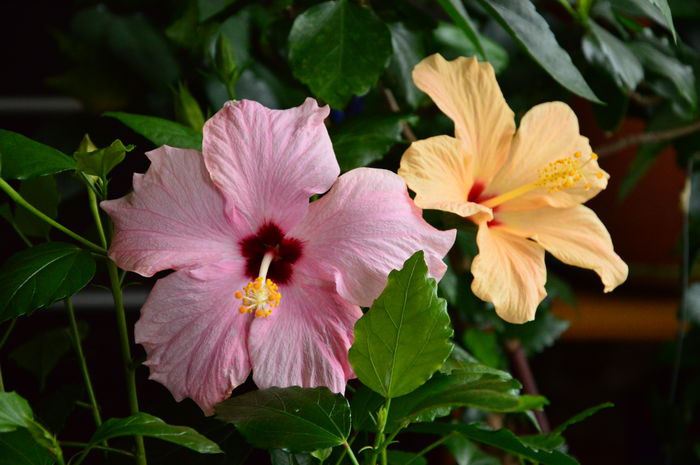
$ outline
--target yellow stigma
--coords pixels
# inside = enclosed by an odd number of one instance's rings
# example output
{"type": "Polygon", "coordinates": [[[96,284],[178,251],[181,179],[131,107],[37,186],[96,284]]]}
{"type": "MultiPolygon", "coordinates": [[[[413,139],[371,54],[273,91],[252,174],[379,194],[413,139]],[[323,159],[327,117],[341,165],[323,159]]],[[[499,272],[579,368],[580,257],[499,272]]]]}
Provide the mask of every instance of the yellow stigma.
{"type": "Polygon", "coordinates": [[[598,159],[598,155],[592,152],[588,158],[584,158],[581,152],[577,152],[572,156],[562,158],[549,163],[546,167],[537,170],[538,180],[530,184],[525,185],[489,199],[482,203],[486,207],[493,208],[507,201],[523,195],[538,188],[546,188],[548,193],[554,193],[563,190],[568,189],[581,184],[586,191],[592,187],[588,179],[589,175],[595,175],[598,179],[602,179],[604,175],[602,171],[597,170],[593,172],[583,169],[592,161],[598,159]]]}
{"type": "Polygon", "coordinates": [[[259,276],[254,280],[248,283],[243,289],[236,292],[235,297],[242,300],[242,304],[239,308],[239,313],[244,314],[252,313],[255,317],[262,318],[268,317],[272,313],[273,309],[278,307],[281,297],[278,287],[272,280],[266,278],[273,256],[272,252],[267,252],[263,258],[261,265],[259,276]]]}

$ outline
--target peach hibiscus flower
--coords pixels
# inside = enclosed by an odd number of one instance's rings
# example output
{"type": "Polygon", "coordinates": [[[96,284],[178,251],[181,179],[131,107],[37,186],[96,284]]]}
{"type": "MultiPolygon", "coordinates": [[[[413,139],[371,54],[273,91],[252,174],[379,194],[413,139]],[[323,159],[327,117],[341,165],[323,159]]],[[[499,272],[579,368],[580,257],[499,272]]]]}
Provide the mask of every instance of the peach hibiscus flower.
{"type": "Polygon", "coordinates": [[[503,97],[490,64],[464,58],[448,61],[436,54],[423,60],[413,71],[413,80],[455,124],[455,137],[439,136],[414,142],[403,156],[398,173],[416,194],[415,201],[420,208],[442,210],[462,216],[478,225],[477,240],[479,251],[471,266],[473,276],[472,291],[481,299],[493,303],[499,316],[508,322],[521,323],[534,319],[536,308],[545,296],[546,272],[544,254],[545,249],[565,263],[594,270],[601,278],[607,293],[626,280],[628,268],[615,252],[609,234],[594,212],[582,204],[606,187],[609,175],[601,170],[586,138],[580,135],[577,118],[569,106],[561,102],[549,102],[535,106],[524,115],[516,132],[513,113],[503,97]]]}
{"type": "Polygon", "coordinates": [[[404,180],[389,171],[365,168],[353,170],[339,177],[339,168],[323,121],[329,112],[328,107],[319,108],[312,98],[301,106],[286,110],[271,110],[251,101],[228,102],[204,127],[202,152],[164,146],[149,153],[151,165],[145,175],[134,174],[134,191],[125,197],[100,204],[114,220],[115,233],[108,255],[122,268],[147,276],[169,268],[176,271],[157,281],[145,304],[135,328],[135,340],[146,348],[151,378],[164,384],[178,401],[190,396],[207,414],[251,373],[258,387],[299,385],[304,387],[325,386],[336,392],[343,392],[348,379],[354,376],[346,354],[353,340],[354,323],[362,314],[359,306],[369,306],[385,286],[389,271],[398,267],[417,250],[424,250],[432,277],[440,278],[447,268],[441,259],[454,243],[455,231],[441,232],[428,225],[408,195],[404,180]],[[326,193],[320,200],[309,203],[311,195],[326,193]]]}

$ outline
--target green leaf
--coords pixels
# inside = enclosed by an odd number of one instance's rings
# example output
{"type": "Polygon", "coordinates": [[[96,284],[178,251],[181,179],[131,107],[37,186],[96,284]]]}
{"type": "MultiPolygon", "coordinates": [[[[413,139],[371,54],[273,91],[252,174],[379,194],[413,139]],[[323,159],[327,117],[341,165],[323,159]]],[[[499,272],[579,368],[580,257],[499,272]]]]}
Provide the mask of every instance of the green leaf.
{"type": "MultiPolygon", "coordinates": [[[[20,183],[19,194],[33,206],[51,218],[56,218],[58,211],[58,206],[60,199],[55,179],[53,176],[42,176],[25,180],[20,183]]],[[[49,224],[41,220],[23,207],[17,206],[15,210],[14,220],[16,225],[24,234],[35,237],[47,238],[51,227],[49,224]]]]}
{"type": "Polygon", "coordinates": [[[93,151],[87,152],[77,152],[73,155],[76,160],[76,170],[91,175],[96,176],[102,179],[106,179],[107,175],[119,164],[125,159],[125,154],[133,150],[135,145],[124,146],[118,138],[107,147],[93,151]]]}
{"type": "MultiPolygon", "coordinates": [[[[189,127],[198,133],[202,131],[205,121],[203,113],[197,101],[192,95],[186,85],[180,82],[175,93],[175,109],[176,119],[181,123],[189,127]]],[[[229,40],[221,35],[224,41],[229,40]]]]}
{"type": "Polygon", "coordinates": [[[665,141],[660,143],[651,143],[640,146],[635,157],[630,164],[627,173],[621,182],[617,195],[618,200],[622,200],[626,197],[649,170],[657,160],[657,157],[668,144],[665,141]]]}
{"type": "Polygon", "coordinates": [[[22,429],[9,433],[0,434],[0,465],[51,465],[55,463],[55,459],[44,447],[37,443],[30,433],[26,429],[22,429]]]}
{"type": "Polygon", "coordinates": [[[591,37],[585,35],[583,43],[583,51],[589,61],[600,66],[610,73],[618,86],[623,89],[630,91],[635,89],[644,76],[642,65],[635,55],[626,44],[591,20],[589,21],[591,37]]]}
{"type": "Polygon", "coordinates": [[[551,311],[543,309],[538,309],[535,320],[521,325],[510,324],[506,324],[505,330],[503,334],[507,339],[518,339],[521,343],[527,355],[530,356],[542,352],[544,349],[553,345],[561,334],[569,328],[569,322],[556,317],[551,311]]]}
{"type": "Polygon", "coordinates": [[[444,444],[452,454],[458,465],[500,465],[501,463],[498,458],[485,453],[473,442],[458,434],[453,434],[444,444]]]}
{"type": "Polygon", "coordinates": [[[483,330],[475,328],[471,328],[466,331],[463,336],[463,341],[466,348],[477,360],[486,365],[493,368],[497,368],[503,365],[504,359],[503,353],[497,337],[496,333],[492,332],[487,332],[483,330]]]}
{"type": "Polygon", "coordinates": [[[199,433],[190,427],[169,425],[159,418],[140,412],[125,418],[112,418],[104,422],[93,435],[90,441],[93,445],[115,437],[139,435],[164,440],[201,453],[214,454],[222,452],[217,444],[199,433]]]}
{"type": "Polygon", "coordinates": [[[274,449],[284,449],[294,452],[305,452],[337,446],[346,441],[350,431],[350,409],[346,399],[342,395],[333,393],[325,387],[303,388],[294,386],[286,388],[273,388],[251,392],[226,400],[215,407],[218,418],[234,424],[250,443],[259,448],[274,449]]]}
{"type": "Polygon", "coordinates": [[[36,310],[47,306],[58,300],[68,297],[76,293],[90,282],[95,272],[95,260],[89,252],[70,244],[57,242],[47,242],[17,253],[8,259],[0,269],[0,322],[22,315],[29,314],[36,310]]]}
{"type": "Polygon", "coordinates": [[[353,119],[347,122],[334,126],[331,135],[333,146],[342,172],[359,167],[366,166],[373,162],[381,159],[395,144],[403,141],[402,134],[403,127],[402,122],[407,120],[407,116],[390,116],[386,117],[371,117],[359,119],[353,119]]]}
{"type": "Polygon", "coordinates": [[[407,452],[396,450],[387,450],[387,458],[389,465],[427,465],[427,462],[425,458],[414,453],[407,452]]]}
{"type": "MultiPolygon", "coordinates": [[[[40,390],[44,389],[46,379],[57,364],[71,349],[72,345],[72,335],[69,327],[46,331],[24,343],[12,351],[9,356],[14,362],[34,375],[40,380],[40,390]]],[[[87,333],[87,325],[80,321],[79,328],[80,338],[83,339],[87,333]]]]}
{"type": "Polygon", "coordinates": [[[156,117],[119,112],[108,112],[103,115],[117,119],[135,132],[143,136],[155,144],[156,146],[167,145],[175,147],[190,149],[201,150],[202,135],[194,130],[175,122],[156,117]]]}
{"type": "Polygon", "coordinates": [[[413,82],[412,73],[414,66],[423,59],[426,55],[422,40],[419,35],[410,30],[402,23],[394,23],[390,25],[393,54],[386,70],[388,81],[399,97],[403,99],[410,107],[415,108],[419,105],[422,94],[413,82]]]}
{"type": "Polygon", "coordinates": [[[460,433],[465,437],[473,441],[495,447],[521,458],[525,459],[544,465],[579,465],[579,462],[572,457],[557,450],[549,451],[536,449],[528,445],[510,431],[505,429],[494,431],[475,424],[456,424],[435,423],[411,426],[411,431],[445,436],[455,431],[460,433]]]}
{"type": "Polygon", "coordinates": [[[198,17],[200,22],[204,22],[213,16],[219,13],[229,6],[233,4],[237,0],[197,0],[198,12],[198,17]]]}
{"type": "Polygon", "coordinates": [[[572,417],[547,434],[543,434],[528,436],[523,436],[519,439],[525,443],[534,448],[551,451],[563,445],[565,441],[562,435],[567,428],[572,425],[582,421],[596,413],[600,410],[615,406],[611,403],[607,402],[602,404],[589,408],[572,417]]]}
{"type": "Polygon", "coordinates": [[[394,270],[389,274],[387,286],[368,311],[357,322],[354,330],[355,340],[349,352],[349,360],[358,378],[366,385],[386,398],[396,397],[409,393],[427,381],[440,367],[452,351],[451,337],[453,332],[451,328],[445,300],[437,297],[437,284],[429,275],[423,252],[419,251],[407,260],[400,271],[394,270]]]}
{"type": "Polygon", "coordinates": [[[346,0],[324,2],[314,6],[305,11],[296,18],[289,35],[289,57],[291,69],[296,77],[310,88],[315,96],[322,99],[332,107],[340,109],[346,105],[351,96],[365,94],[372,87],[384,70],[392,53],[391,36],[388,27],[368,10],[346,0]]]}
{"type": "Polygon", "coordinates": [[[671,10],[667,0],[611,0],[612,7],[617,10],[634,16],[645,15],[659,24],[667,28],[672,34],[674,41],[677,41],[677,34],[673,22],[671,10]]]}
{"type": "Polygon", "coordinates": [[[482,43],[481,38],[474,26],[461,0],[438,0],[438,2],[455,24],[466,36],[476,49],[478,57],[480,61],[490,61],[490,57],[487,50],[482,43]]]}
{"type": "Polygon", "coordinates": [[[569,55],[558,43],[547,22],[539,15],[531,1],[517,0],[479,0],[490,15],[500,23],[513,38],[535,61],[561,85],[577,95],[597,103],[601,103],[585,81],[579,70],[575,67],[569,55]]]}
{"type": "MultiPolygon", "coordinates": [[[[467,56],[478,56],[478,52],[472,41],[469,40],[457,26],[449,23],[439,22],[438,27],[434,29],[434,35],[437,42],[447,50],[441,50],[446,57],[467,56]]],[[[481,41],[489,57],[489,62],[493,67],[496,74],[500,73],[508,67],[509,59],[508,52],[498,44],[484,36],[481,41]]]]}
{"type": "Polygon", "coordinates": [[[27,401],[15,392],[0,392],[0,432],[8,432],[16,430],[19,427],[27,428],[31,425],[33,417],[33,413],[27,401]]]}
{"type": "Polygon", "coordinates": [[[74,160],[56,149],[32,140],[20,134],[10,131],[0,129],[0,154],[2,158],[2,178],[7,179],[28,179],[74,169],[75,165],[74,160]]]}
{"type": "Polygon", "coordinates": [[[310,455],[305,453],[292,453],[279,449],[270,450],[270,459],[272,465],[316,465],[317,461],[310,455]]]}

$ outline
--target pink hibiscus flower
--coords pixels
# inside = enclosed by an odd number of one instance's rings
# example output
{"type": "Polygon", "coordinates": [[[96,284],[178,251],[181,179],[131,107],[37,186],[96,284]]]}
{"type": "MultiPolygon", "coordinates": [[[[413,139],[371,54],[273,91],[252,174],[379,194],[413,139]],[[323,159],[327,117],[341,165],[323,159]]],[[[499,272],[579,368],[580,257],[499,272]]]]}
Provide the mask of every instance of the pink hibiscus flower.
{"type": "Polygon", "coordinates": [[[324,122],[329,107],[319,108],[312,98],[302,105],[288,110],[270,110],[253,101],[228,102],[204,127],[203,153],[164,146],[147,154],[152,164],[144,175],[134,174],[134,192],[122,198],[103,202],[101,206],[113,218],[115,229],[109,256],[122,268],[147,276],[168,268],[176,271],[157,281],[135,326],[135,339],[147,350],[150,378],[163,383],[178,401],[190,396],[207,415],[252,373],[256,386],[325,386],[342,393],[348,380],[354,376],[346,354],[353,340],[353,324],[362,314],[359,306],[369,306],[384,288],[388,274],[416,251],[424,249],[431,275],[439,279],[447,268],[441,260],[455,240],[455,231],[436,231],[421,218],[421,210],[410,200],[403,180],[387,170],[360,168],[341,175],[324,122]],[[320,199],[309,204],[309,197],[329,191],[320,199]]]}

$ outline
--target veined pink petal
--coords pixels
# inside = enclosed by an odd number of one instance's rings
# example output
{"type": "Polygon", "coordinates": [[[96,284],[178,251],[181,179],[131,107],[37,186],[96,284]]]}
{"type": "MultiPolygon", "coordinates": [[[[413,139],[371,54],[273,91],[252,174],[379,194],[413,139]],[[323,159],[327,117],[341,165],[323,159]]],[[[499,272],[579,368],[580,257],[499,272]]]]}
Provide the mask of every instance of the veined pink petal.
{"type": "Polygon", "coordinates": [[[319,108],[314,99],[308,98],[302,106],[286,110],[271,110],[255,102],[246,100],[229,102],[204,125],[203,152],[206,165],[214,182],[226,196],[228,208],[238,211],[252,232],[264,224],[271,221],[287,232],[306,214],[309,198],[315,194],[326,192],[339,174],[339,169],[328,134],[323,122],[329,111],[328,107],[319,108]]]}
{"type": "Polygon", "coordinates": [[[552,208],[543,208],[526,211],[499,213],[497,217],[504,230],[525,237],[531,238],[564,263],[593,270],[599,275],[605,287],[605,292],[609,292],[627,279],[628,267],[614,251],[612,241],[608,232],[594,212],[585,206],[580,205],[575,207],[562,209],[552,208]]]}
{"type": "Polygon", "coordinates": [[[249,326],[252,318],[249,314],[241,315],[238,311],[239,301],[233,294],[244,285],[247,279],[242,276],[243,263],[237,262],[228,264],[174,272],[156,283],[141,311],[141,317],[135,325],[135,341],[145,347],[148,357],[146,363],[150,368],[150,378],[166,386],[178,402],[187,397],[192,398],[208,416],[213,414],[213,406],[229,396],[232,389],[245,381],[250,371],[250,365],[247,348],[249,326]]]}
{"type": "Polygon", "coordinates": [[[304,241],[304,253],[297,267],[309,273],[336,283],[337,292],[350,302],[369,307],[386,285],[388,275],[391,270],[401,268],[405,260],[418,250],[424,250],[431,276],[440,279],[447,268],[441,258],[451,249],[457,231],[438,231],[422,219],[420,210],[409,197],[403,180],[391,171],[368,168],[358,168],[342,175],[326,195],[310,205],[307,216],[289,235],[304,241]]]}
{"type": "Polygon", "coordinates": [[[549,102],[533,107],[524,115],[512,145],[510,154],[506,163],[486,189],[487,194],[499,195],[511,190],[534,182],[539,179],[538,170],[548,168],[549,163],[565,158],[574,157],[578,151],[581,155],[579,163],[587,163],[583,169],[585,175],[583,179],[571,187],[550,193],[548,188],[539,188],[505,203],[501,206],[501,210],[520,210],[536,208],[543,206],[569,207],[583,203],[596,195],[606,187],[609,175],[600,169],[596,160],[591,159],[591,148],[586,137],[580,136],[577,117],[568,105],[561,102],[549,102]],[[584,188],[587,183],[589,188],[584,188]]]}
{"type": "Polygon", "coordinates": [[[477,181],[487,184],[506,160],[512,138],[515,131],[514,114],[507,104],[498,85],[493,68],[489,63],[479,63],[474,56],[469,59],[462,57],[447,62],[440,54],[434,54],[424,59],[414,68],[413,79],[417,87],[426,92],[441,110],[454,121],[456,137],[463,143],[467,152],[474,156],[474,176],[477,181]]]}
{"type": "Polygon", "coordinates": [[[281,288],[281,304],[268,318],[256,318],[251,327],[248,348],[253,369],[253,379],[259,388],[296,386],[308,387],[325,386],[335,392],[344,393],[346,381],[354,376],[347,354],[353,340],[354,323],[363,315],[358,306],[349,304],[336,293],[332,283],[319,281],[306,276],[297,278],[294,285],[281,288]]]}
{"type": "Polygon", "coordinates": [[[485,301],[492,302],[498,315],[505,320],[512,323],[523,323],[534,319],[537,306],[545,297],[546,270],[544,260],[544,249],[535,242],[501,231],[499,227],[488,227],[486,223],[480,223],[477,235],[477,244],[480,252],[473,260],[471,270],[474,277],[471,288],[475,295],[485,301]]]}
{"type": "Polygon", "coordinates": [[[470,194],[474,185],[474,178],[473,167],[474,157],[465,151],[464,147],[457,139],[447,136],[437,136],[427,139],[413,142],[403,155],[398,173],[404,180],[410,189],[416,193],[415,202],[418,207],[425,209],[435,209],[452,212],[463,217],[479,216],[476,222],[492,220],[492,210],[475,202],[476,198],[469,200],[470,194]]]}
{"type": "Polygon", "coordinates": [[[110,257],[122,268],[148,277],[161,270],[189,268],[234,259],[238,254],[237,238],[242,234],[227,219],[223,198],[210,179],[200,152],[164,146],[147,153],[152,164],[144,175],[134,175],[134,191],[126,196],[115,200],[103,201],[100,206],[111,216],[114,223],[114,236],[109,252],[110,257]]]}

